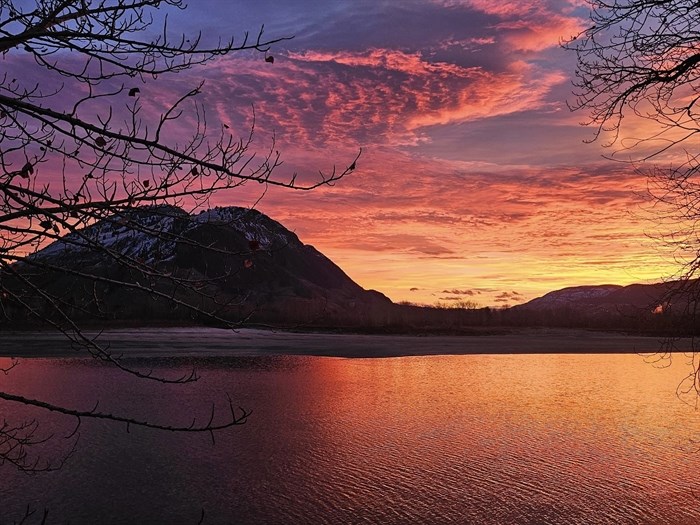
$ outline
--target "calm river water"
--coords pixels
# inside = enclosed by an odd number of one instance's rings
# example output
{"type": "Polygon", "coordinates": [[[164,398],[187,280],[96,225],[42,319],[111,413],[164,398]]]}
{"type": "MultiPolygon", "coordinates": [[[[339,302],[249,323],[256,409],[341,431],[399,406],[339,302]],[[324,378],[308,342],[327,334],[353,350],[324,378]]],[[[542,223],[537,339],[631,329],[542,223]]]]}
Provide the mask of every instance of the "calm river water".
{"type": "MultiPolygon", "coordinates": [[[[204,523],[289,523],[640,524],[700,524],[700,455],[692,441],[700,436],[700,413],[677,399],[675,389],[685,372],[681,360],[669,369],[654,368],[637,355],[554,355],[475,355],[352,359],[294,356],[144,359],[132,363],[166,373],[189,370],[194,364],[203,378],[190,386],[153,385],[85,360],[25,359],[0,384],[4,390],[90,410],[98,401],[100,410],[148,417],[157,422],[189,423],[193,416],[207,421],[213,402],[219,410],[227,405],[227,394],[254,413],[246,425],[211,436],[171,434],[102,422],[82,422],[75,453],[60,471],[27,476],[6,465],[0,467],[1,523],[18,522],[26,508],[49,511],[48,523],[142,523],[197,524],[204,510],[204,523]]],[[[39,417],[39,434],[55,436],[39,449],[43,458],[58,459],[72,447],[75,420],[0,403],[0,417],[15,421],[39,417]]]]}

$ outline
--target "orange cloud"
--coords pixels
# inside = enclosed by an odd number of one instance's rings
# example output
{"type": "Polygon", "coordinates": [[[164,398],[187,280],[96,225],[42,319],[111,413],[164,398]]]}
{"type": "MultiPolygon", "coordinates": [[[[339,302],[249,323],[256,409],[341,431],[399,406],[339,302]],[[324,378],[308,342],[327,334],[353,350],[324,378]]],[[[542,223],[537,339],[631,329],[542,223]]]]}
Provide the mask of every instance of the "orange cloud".
{"type": "Polygon", "coordinates": [[[423,158],[394,151],[371,151],[363,158],[359,172],[332,188],[302,195],[270,191],[259,207],[295,231],[303,241],[311,243],[338,263],[349,275],[365,287],[379,289],[393,299],[433,303],[444,290],[483,290],[478,302],[485,305],[496,304],[499,292],[516,290],[522,295],[510,298],[511,303],[528,300],[553,289],[579,284],[628,283],[660,278],[671,266],[659,258],[658,247],[643,234],[654,226],[640,218],[638,189],[645,184],[644,178],[619,165],[546,168],[491,165],[423,158]]]}

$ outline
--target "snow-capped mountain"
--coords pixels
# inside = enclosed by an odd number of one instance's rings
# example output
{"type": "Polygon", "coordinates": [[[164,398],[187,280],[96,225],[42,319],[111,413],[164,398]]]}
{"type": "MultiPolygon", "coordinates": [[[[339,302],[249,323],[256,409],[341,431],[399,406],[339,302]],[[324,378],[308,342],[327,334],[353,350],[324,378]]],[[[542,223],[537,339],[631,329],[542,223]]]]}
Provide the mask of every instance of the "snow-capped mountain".
{"type": "Polygon", "coordinates": [[[635,333],[685,335],[696,333],[698,324],[694,314],[700,295],[700,280],[677,280],[652,284],[584,286],[561,289],[515,307],[504,313],[506,320],[521,325],[624,330],[635,333]]]}
{"type": "Polygon", "coordinates": [[[312,246],[302,243],[295,234],[259,211],[236,207],[222,207],[190,214],[172,205],[134,209],[111,215],[81,230],[73,232],[34,254],[20,266],[35,283],[65,304],[71,315],[81,317],[90,313],[113,319],[169,320],[193,314],[182,303],[195,305],[198,310],[216,311],[216,315],[231,318],[250,318],[260,321],[313,322],[324,317],[336,323],[343,323],[349,318],[365,316],[372,308],[392,305],[391,301],[378,292],[363,290],[336,265],[312,246]],[[177,301],[166,301],[173,296],[177,301]]]}
{"type": "Polygon", "coordinates": [[[237,207],[219,207],[190,216],[181,209],[173,206],[160,206],[135,209],[110,216],[78,232],[69,234],[33,255],[34,259],[41,260],[62,257],[80,257],[87,256],[97,248],[102,251],[111,251],[126,257],[141,258],[145,264],[153,264],[172,261],[177,254],[177,241],[189,232],[206,225],[226,226],[240,233],[250,242],[256,242],[259,249],[268,250],[276,246],[301,244],[297,236],[287,230],[280,224],[256,210],[237,207]]]}

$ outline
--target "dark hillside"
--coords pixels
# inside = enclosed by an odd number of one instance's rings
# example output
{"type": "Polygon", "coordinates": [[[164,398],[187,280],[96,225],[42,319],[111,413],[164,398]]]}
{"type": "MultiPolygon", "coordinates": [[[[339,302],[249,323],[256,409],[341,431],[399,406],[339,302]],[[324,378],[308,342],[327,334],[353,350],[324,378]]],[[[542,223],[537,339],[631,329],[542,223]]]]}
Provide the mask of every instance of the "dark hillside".
{"type": "MultiPolygon", "coordinates": [[[[227,319],[289,324],[310,323],[350,325],[367,322],[374,311],[391,306],[392,302],[380,293],[362,289],[336,265],[312,246],[303,244],[294,233],[258,211],[234,207],[212,209],[193,216],[173,207],[138,209],[126,215],[116,215],[60,240],[33,255],[28,262],[16,265],[16,269],[30,281],[60,297],[67,313],[80,320],[111,321],[136,321],[146,324],[160,322],[195,321],[207,318],[185,307],[185,303],[227,319]],[[137,287],[145,281],[167,296],[177,298],[179,305],[137,287]],[[189,283],[186,287],[174,285],[169,275],[189,283]],[[79,274],[88,272],[103,280],[97,283],[79,274]],[[133,286],[118,286],[118,282],[128,283],[133,286]]],[[[31,297],[33,307],[49,316],[49,309],[39,297],[31,297]]],[[[10,307],[10,321],[30,321],[10,307]]]]}

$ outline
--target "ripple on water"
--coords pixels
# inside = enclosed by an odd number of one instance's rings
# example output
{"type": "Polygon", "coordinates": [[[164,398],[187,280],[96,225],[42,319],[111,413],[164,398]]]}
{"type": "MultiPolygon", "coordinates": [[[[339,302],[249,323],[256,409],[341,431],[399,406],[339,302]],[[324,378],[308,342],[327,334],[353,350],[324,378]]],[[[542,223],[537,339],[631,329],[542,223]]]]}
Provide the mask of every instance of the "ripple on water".
{"type": "Polygon", "coordinates": [[[6,469],[2,488],[22,513],[27,501],[50,505],[53,514],[75,523],[91,523],[97,514],[111,523],[193,523],[204,506],[208,523],[315,523],[656,524],[680,525],[700,522],[700,507],[693,495],[700,458],[681,447],[698,429],[697,414],[673,396],[682,372],[652,369],[635,355],[512,356],[456,356],[359,360],[279,356],[223,358],[137,359],[134,364],[175,373],[196,366],[204,379],[191,387],[160,387],[124,379],[108,368],[76,361],[27,360],[7,378],[7,387],[91,407],[98,395],[107,408],[123,411],[140,411],[162,417],[208,417],[211,399],[225,400],[226,393],[254,413],[246,426],[216,436],[215,447],[206,437],[155,433],[104,424],[83,426],[79,452],[62,472],[28,481],[6,469]],[[64,385],[75,386],[68,396],[64,385]]]}

